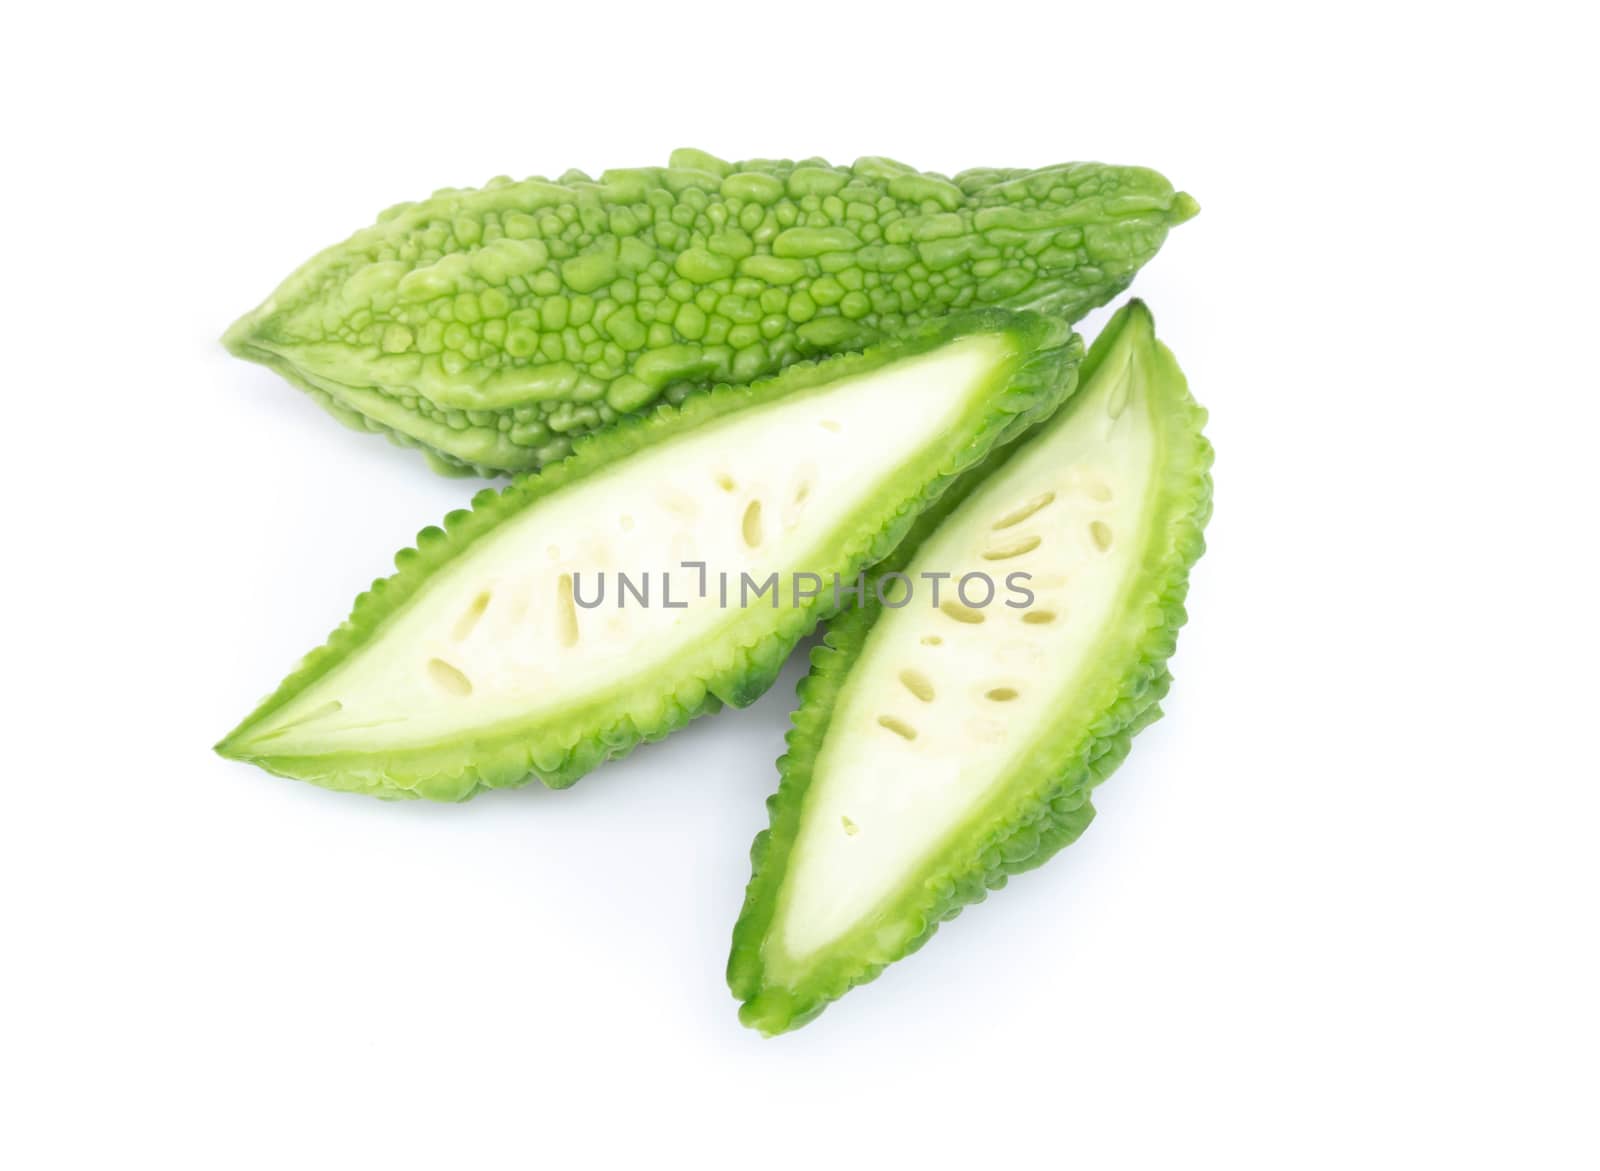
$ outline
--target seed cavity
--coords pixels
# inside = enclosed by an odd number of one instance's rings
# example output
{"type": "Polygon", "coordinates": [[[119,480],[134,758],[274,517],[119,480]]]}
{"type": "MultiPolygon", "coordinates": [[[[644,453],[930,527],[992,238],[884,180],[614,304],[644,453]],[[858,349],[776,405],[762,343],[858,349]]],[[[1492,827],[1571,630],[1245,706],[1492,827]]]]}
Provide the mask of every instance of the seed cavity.
{"type": "Polygon", "coordinates": [[[526,618],[531,599],[531,590],[529,585],[525,580],[517,583],[512,596],[507,617],[508,624],[515,626],[519,624],[526,618]]]}
{"type": "Polygon", "coordinates": [[[792,529],[798,525],[805,508],[805,504],[810,494],[810,482],[802,482],[796,489],[788,504],[784,508],[782,518],[782,525],[785,530],[792,529]]]}
{"type": "Polygon", "coordinates": [[[761,501],[757,499],[750,502],[744,512],[741,525],[744,543],[751,548],[758,548],[763,540],[762,510],[761,501]]]}
{"type": "Polygon", "coordinates": [[[915,740],[917,734],[916,730],[906,723],[894,716],[885,714],[879,716],[878,721],[879,725],[908,741],[915,740]]]}
{"type": "Polygon", "coordinates": [[[818,470],[814,463],[808,461],[795,469],[793,481],[787,497],[787,501],[782,508],[781,523],[784,530],[791,530],[798,525],[807,503],[811,497],[818,470]]]}
{"type": "Polygon", "coordinates": [[[693,498],[676,488],[664,487],[659,492],[659,499],[663,507],[670,511],[688,519],[692,519],[698,515],[699,507],[693,498]]]}
{"type": "Polygon", "coordinates": [[[925,703],[930,702],[935,698],[935,692],[930,680],[921,672],[908,668],[900,673],[899,678],[902,683],[916,698],[925,703]]]}
{"type": "Polygon", "coordinates": [[[560,574],[557,593],[557,605],[558,639],[563,647],[574,647],[580,639],[574,595],[572,574],[560,574]]]}
{"type": "Polygon", "coordinates": [[[1056,499],[1055,491],[1047,491],[1004,514],[991,525],[992,530],[998,531],[1015,526],[1049,505],[1056,499]]]}
{"type": "Polygon", "coordinates": [[[737,487],[735,480],[728,473],[720,473],[715,477],[715,481],[722,490],[730,493],[735,491],[737,487]]]}
{"type": "Polygon", "coordinates": [[[955,621],[965,624],[981,624],[985,619],[983,613],[967,606],[953,599],[948,599],[940,603],[939,610],[955,621]]]}
{"type": "Polygon", "coordinates": [[[997,561],[1019,556],[1038,548],[1042,539],[1036,535],[1029,535],[998,543],[985,550],[981,555],[984,560],[997,561]]]}
{"type": "Polygon", "coordinates": [[[1097,520],[1092,522],[1089,527],[1089,532],[1092,540],[1097,549],[1103,552],[1109,550],[1112,544],[1113,536],[1111,527],[1103,521],[1097,520]]]}
{"type": "Polygon", "coordinates": [[[922,637],[921,641],[922,645],[929,646],[937,646],[942,645],[943,639],[938,635],[927,635],[922,637]]]}
{"type": "Polygon", "coordinates": [[[1022,623],[1032,625],[1042,625],[1054,622],[1058,615],[1052,610],[1029,610],[1022,615],[1022,623]]]}
{"type": "Polygon", "coordinates": [[[841,823],[845,833],[849,836],[854,836],[859,833],[859,826],[855,823],[847,816],[841,815],[841,823]]]}
{"type": "Polygon", "coordinates": [[[469,696],[473,690],[471,681],[461,670],[443,660],[436,657],[428,660],[427,669],[434,684],[447,693],[461,697],[469,696]]]}
{"type": "Polygon", "coordinates": [[[491,591],[482,591],[458,619],[452,631],[453,641],[462,641],[469,637],[490,604],[491,591]]]}
{"type": "Polygon", "coordinates": [[[1006,702],[1017,698],[1019,693],[1014,688],[1006,687],[998,687],[988,690],[985,694],[986,699],[996,702],[1006,702]]]}
{"type": "Polygon", "coordinates": [[[635,525],[635,521],[633,516],[624,514],[619,519],[619,527],[623,532],[631,531],[635,525]]]}
{"type": "Polygon", "coordinates": [[[826,430],[831,432],[838,433],[842,431],[842,425],[837,421],[829,419],[820,420],[820,425],[826,430]]]}
{"type": "Polygon", "coordinates": [[[1099,481],[1090,481],[1085,488],[1086,493],[1092,500],[1103,503],[1113,500],[1113,492],[1109,485],[1099,481]]]}

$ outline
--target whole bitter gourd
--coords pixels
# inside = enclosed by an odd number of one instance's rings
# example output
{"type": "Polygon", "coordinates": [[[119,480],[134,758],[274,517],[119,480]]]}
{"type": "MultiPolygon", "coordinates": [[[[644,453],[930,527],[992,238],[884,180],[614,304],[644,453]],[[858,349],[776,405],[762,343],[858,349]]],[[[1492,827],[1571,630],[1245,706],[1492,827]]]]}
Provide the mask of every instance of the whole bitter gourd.
{"type": "Polygon", "coordinates": [[[734,937],[728,975],[745,1023],[771,1034],[805,1024],[833,1000],[925,943],[939,923],[1077,838],[1093,816],[1089,793],[1120,763],[1134,734],[1159,716],[1191,567],[1203,549],[1202,529],[1210,513],[1210,447],[1200,431],[1205,418],[1141,303],[1120,311],[1092,348],[1075,398],[1025,440],[994,455],[939,502],[888,565],[916,588],[896,609],[874,605],[841,616],[814,655],[769,809],[772,823],[752,847],[753,874],[734,937]],[[991,576],[1028,573],[1032,604],[969,606],[958,584],[969,571],[991,576]],[[926,573],[946,574],[944,602],[930,605],[926,573]]]}
{"type": "Polygon", "coordinates": [[[490,474],[526,471],[567,455],[573,439],[648,406],[721,382],[741,383],[775,373],[797,359],[848,351],[954,311],[987,306],[1047,310],[1072,321],[1117,295],[1160,247],[1169,228],[1195,214],[1196,202],[1148,169],[1079,162],[1033,170],[971,170],[948,179],[876,157],[838,168],[820,160],[727,162],[687,149],[673,153],[668,167],[606,171],[597,181],[573,170],[557,180],[496,178],[477,190],[446,190],[385,212],[377,223],[313,258],[225,334],[230,351],[273,368],[347,422],[423,448],[439,470],[490,474]]]}
{"type": "Polygon", "coordinates": [[[896,546],[931,502],[986,455],[1055,409],[1074,386],[1080,343],[1057,318],[990,310],[951,316],[856,354],[796,365],[755,386],[720,388],[580,440],[571,457],[498,491],[486,491],[395,559],[399,571],[357,600],[352,616],[217,748],[282,775],[387,797],[463,798],[478,788],[517,785],[536,775],[552,787],[570,784],[589,769],[724,703],[746,705],[768,688],[794,645],[850,597],[843,589],[896,546]]]}

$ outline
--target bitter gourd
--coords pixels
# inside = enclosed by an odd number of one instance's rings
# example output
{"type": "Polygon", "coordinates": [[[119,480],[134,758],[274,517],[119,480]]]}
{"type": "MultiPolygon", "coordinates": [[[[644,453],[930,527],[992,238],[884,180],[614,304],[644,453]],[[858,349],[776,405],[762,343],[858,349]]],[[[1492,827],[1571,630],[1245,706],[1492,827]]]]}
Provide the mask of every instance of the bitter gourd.
{"type": "Polygon", "coordinates": [[[677,151],[667,167],[607,171],[596,181],[574,170],[557,180],[497,178],[478,190],[448,190],[386,211],[376,224],[313,258],[228,331],[224,342],[235,354],[268,365],[347,422],[423,448],[438,469],[489,474],[533,469],[568,453],[573,439],[660,400],[675,402],[692,390],[771,375],[797,359],[847,351],[955,310],[988,306],[1044,310],[1073,320],[1117,295],[1160,247],[1169,227],[1195,214],[1195,202],[1148,169],[1077,163],[1032,170],[971,170],[949,179],[877,157],[836,168],[820,160],[723,162],[699,151],[677,151]]]}
{"type": "Polygon", "coordinates": [[[1159,716],[1191,568],[1203,548],[1202,528],[1210,513],[1210,446],[1201,434],[1203,419],[1170,352],[1156,340],[1148,311],[1136,301],[1118,314],[1092,347],[1076,397],[1034,434],[998,455],[935,507],[948,515],[913,536],[891,565],[913,588],[901,609],[872,605],[841,616],[814,653],[770,807],[770,825],[752,847],[753,874],[734,936],[728,976],[744,1022],[769,1034],[800,1026],[840,995],[921,946],[941,922],[1075,839],[1093,816],[1089,792],[1120,763],[1135,732],[1159,716]],[[965,573],[1029,572],[1032,605],[969,607],[955,591],[965,573]],[[923,573],[950,572],[942,605],[930,606],[923,573]]]}
{"type": "Polygon", "coordinates": [[[721,387],[580,441],[571,457],[498,491],[487,490],[395,558],[399,572],[360,597],[349,620],[220,745],[220,753],[322,785],[380,795],[461,799],[480,787],[516,786],[534,774],[553,787],[565,786],[596,765],[726,703],[742,707],[769,687],[790,649],[848,597],[848,586],[903,538],[919,513],[965,470],[1055,408],[1073,388],[1082,345],[1064,322],[1037,314],[987,310],[942,319],[860,353],[799,365],[753,387],[721,387]]]}

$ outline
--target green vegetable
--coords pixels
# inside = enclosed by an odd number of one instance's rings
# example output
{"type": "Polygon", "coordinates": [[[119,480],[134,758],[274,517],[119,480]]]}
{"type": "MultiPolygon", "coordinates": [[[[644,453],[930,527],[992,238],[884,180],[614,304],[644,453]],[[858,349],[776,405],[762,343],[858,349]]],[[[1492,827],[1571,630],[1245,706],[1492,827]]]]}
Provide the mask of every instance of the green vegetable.
{"type": "Polygon", "coordinates": [[[492,473],[531,470],[567,454],[574,439],[660,401],[677,402],[692,390],[771,375],[799,358],[848,351],[955,310],[985,306],[1044,309],[1072,320],[1115,297],[1161,246],[1169,227],[1194,215],[1197,205],[1152,170],[1073,163],[1039,170],[973,170],[949,180],[876,157],[835,168],[819,160],[724,162],[698,151],[677,151],[666,168],[605,171],[598,181],[571,171],[556,181],[495,179],[480,190],[450,190],[384,212],[377,224],[312,258],[223,339],[233,353],[273,368],[348,423],[425,449],[438,469],[492,473]]]}
{"type": "MultiPolygon", "coordinates": [[[[770,807],[771,827],[756,838],[746,903],[734,932],[728,978],[745,1023],[771,1035],[804,1024],[835,999],[925,943],[939,923],[1074,840],[1094,816],[1089,792],[1123,760],[1133,734],[1159,716],[1191,566],[1203,550],[1202,528],[1210,513],[1210,446],[1200,432],[1204,419],[1169,351],[1156,340],[1148,310],[1135,301],[1117,315],[1089,353],[1078,395],[1034,435],[991,459],[937,506],[945,515],[923,525],[894,562],[909,578],[911,600],[900,609],[871,606],[843,616],[814,653],[770,807]],[[1007,592],[985,607],[974,583],[963,606],[953,590],[972,571],[1031,574],[1032,605],[1007,592]],[[942,606],[932,606],[921,574],[949,571],[942,606]]],[[[907,596],[896,582],[890,602],[907,596]]]]}
{"type": "Polygon", "coordinates": [[[770,381],[743,388],[724,387],[581,441],[571,458],[498,492],[486,491],[395,559],[400,571],[357,600],[352,617],[217,748],[282,775],[377,795],[461,799],[479,787],[515,786],[534,774],[555,788],[725,702],[743,707],[768,688],[793,645],[850,596],[832,591],[835,574],[845,588],[902,540],[917,515],[962,472],[1056,407],[1074,386],[1080,343],[1058,319],[992,310],[947,318],[860,354],[794,366],[770,381]],[[609,600],[593,608],[603,579],[611,579],[609,600]],[[637,605],[642,581],[652,604],[637,605]],[[732,583],[722,606],[721,574],[732,583]]]}

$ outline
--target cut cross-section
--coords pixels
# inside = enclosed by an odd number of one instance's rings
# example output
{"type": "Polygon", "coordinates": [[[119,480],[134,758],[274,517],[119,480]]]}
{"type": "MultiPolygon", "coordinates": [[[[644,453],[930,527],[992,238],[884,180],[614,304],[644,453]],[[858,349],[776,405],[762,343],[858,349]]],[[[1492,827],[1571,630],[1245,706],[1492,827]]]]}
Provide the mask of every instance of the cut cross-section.
{"type": "Polygon", "coordinates": [[[919,594],[908,604],[853,613],[837,622],[804,685],[770,828],[756,843],[756,868],[735,937],[729,976],[746,1022],[771,1033],[803,1024],[832,999],[920,945],[939,921],[1072,840],[1093,816],[1087,793],[1122,757],[1132,733],[1157,716],[1188,577],[1210,508],[1210,448],[1200,431],[1204,416],[1138,302],[1119,313],[1090,352],[1082,390],[1055,418],[954,493],[960,501],[889,567],[915,582],[958,581],[985,571],[1026,575],[1026,594],[997,593],[986,607],[919,594]]]}
{"type": "Polygon", "coordinates": [[[894,344],[790,372],[755,388],[728,388],[593,440],[566,463],[496,494],[488,492],[397,560],[401,572],[358,601],[352,620],[219,748],[277,773],[378,794],[459,798],[477,787],[515,784],[535,773],[550,784],[567,784],[595,764],[721,703],[747,704],[769,685],[787,651],[833,607],[834,590],[801,593],[799,575],[848,581],[897,545],[917,513],[986,452],[1056,405],[1071,388],[1078,349],[1065,327],[1038,316],[988,313],[955,319],[894,344]]]}

